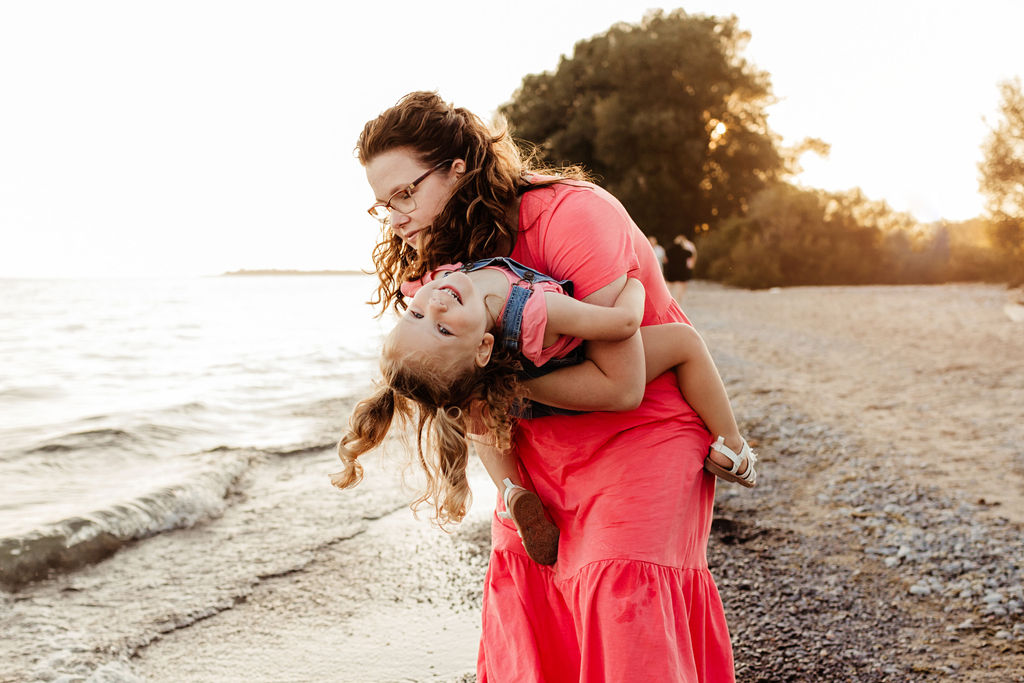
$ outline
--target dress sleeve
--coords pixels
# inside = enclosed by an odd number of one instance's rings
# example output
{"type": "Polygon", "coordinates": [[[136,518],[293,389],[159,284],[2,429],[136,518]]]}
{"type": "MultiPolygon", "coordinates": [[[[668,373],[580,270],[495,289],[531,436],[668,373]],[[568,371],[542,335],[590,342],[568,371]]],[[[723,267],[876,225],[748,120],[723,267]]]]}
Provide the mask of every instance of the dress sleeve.
{"type": "Polygon", "coordinates": [[[561,191],[535,225],[527,231],[527,247],[539,265],[534,267],[560,280],[567,279],[574,283],[574,298],[582,299],[623,275],[635,275],[639,269],[639,263],[632,242],[635,226],[619,201],[600,188],[587,185],[571,185],[561,191]]]}
{"type": "Polygon", "coordinates": [[[575,337],[561,336],[548,347],[544,347],[544,337],[548,321],[545,292],[553,292],[563,296],[564,292],[560,286],[552,282],[543,282],[534,284],[534,292],[524,307],[521,326],[521,354],[538,367],[543,365],[553,358],[562,357],[583,341],[575,337]]]}

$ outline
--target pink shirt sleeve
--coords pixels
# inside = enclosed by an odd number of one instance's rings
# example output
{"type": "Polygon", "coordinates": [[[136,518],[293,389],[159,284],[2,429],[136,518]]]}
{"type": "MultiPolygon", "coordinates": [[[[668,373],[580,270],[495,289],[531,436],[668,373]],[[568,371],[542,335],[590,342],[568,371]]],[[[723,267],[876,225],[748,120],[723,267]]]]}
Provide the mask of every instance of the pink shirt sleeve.
{"type": "Polygon", "coordinates": [[[521,234],[511,257],[558,279],[570,279],[575,285],[574,298],[582,299],[621,276],[637,273],[639,265],[632,243],[632,231],[636,228],[620,203],[604,190],[589,184],[567,183],[525,192],[520,217],[521,234]]]}
{"type": "Polygon", "coordinates": [[[520,230],[512,257],[524,264],[554,277],[574,281],[574,298],[583,299],[623,275],[639,279],[647,290],[643,325],[688,321],[669,293],[653,250],[648,240],[615,197],[596,185],[575,181],[567,181],[524,193],[520,209],[520,230]]]}
{"type": "Polygon", "coordinates": [[[537,366],[541,366],[553,358],[563,356],[581,343],[582,339],[562,335],[550,346],[544,347],[544,337],[548,318],[544,292],[556,292],[564,296],[564,292],[560,286],[553,282],[539,282],[534,284],[534,293],[527,302],[524,308],[521,326],[521,354],[537,366]]]}

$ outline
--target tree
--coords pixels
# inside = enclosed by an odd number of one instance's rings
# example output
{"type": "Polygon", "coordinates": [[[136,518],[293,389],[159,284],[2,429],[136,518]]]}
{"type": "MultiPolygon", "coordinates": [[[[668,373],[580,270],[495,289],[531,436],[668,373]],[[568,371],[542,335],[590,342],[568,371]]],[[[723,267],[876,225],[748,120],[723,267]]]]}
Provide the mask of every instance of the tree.
{"type": "Polygon", "coordinates": [[[1024,283],[1024,93],[1019,77],[1000,84],[1001,100],[1000,108],[1001,120],[990,132],[983,146],[984,161],[980,164],[981,178],[980,186],[982,193],[988,198],[987,206],[993,225],[993,243],[1005,256],[1009,265],[1009,275],[1014,284],[1024,283]]]}
{"type": "Polygon", "coordinates": [[[904,219],[882,204],[869,201],[858,191],[836,193],[800,188],[778,182],[755,196],[746,215],[733,217],[724,221],[719,230],[702,234],[698,239],[704,275],[730,285],[754,288],[777,286],[864,284],[878,281],[892,271],[884,264],[884,243],[887,232],[898,233],[904,219]]]}
{"type": "Polygon", "coordinates": [[[572,58],[562,58],[556,71],[526,76],[510,102],[500,108],[516,137],[534,144],[545,161],[557,165],[582,164],[619,198],[645,231],[667,241],[680,232],[693,236],[699,229],[717,224],[722,218],[743,213],[751,197],[786,170],[787,160],[778,148],[778,137],[769,131],[764,108],[773,101],[768,74],[752,67],[739,54],[750,35],[738,29],[736,17],[722,18],[658,10],[648,13],[639,25],[617,24],[605,33],[577,43],[572,58]]]}

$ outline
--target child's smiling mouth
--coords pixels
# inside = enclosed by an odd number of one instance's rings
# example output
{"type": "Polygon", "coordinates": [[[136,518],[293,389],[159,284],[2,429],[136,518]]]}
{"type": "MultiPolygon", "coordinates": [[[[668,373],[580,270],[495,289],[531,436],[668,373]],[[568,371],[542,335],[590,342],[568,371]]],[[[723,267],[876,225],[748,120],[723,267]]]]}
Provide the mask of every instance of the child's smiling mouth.
{"type": "Polygon", "coordinates": [[[448,285],[439,288],[439,291],[446,292],[451,296],[460,304],[464,303],[463,302],[461,297],[457,290],[452,287],[448,285]]]}

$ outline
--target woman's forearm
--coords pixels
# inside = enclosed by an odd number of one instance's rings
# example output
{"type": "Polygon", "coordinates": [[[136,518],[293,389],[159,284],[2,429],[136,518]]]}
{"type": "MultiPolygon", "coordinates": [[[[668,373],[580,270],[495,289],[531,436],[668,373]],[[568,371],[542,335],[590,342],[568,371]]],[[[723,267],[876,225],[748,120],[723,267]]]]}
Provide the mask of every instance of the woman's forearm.
{"type": "Polygon", "coordinates": [[[635,409],[642,402],[646,379],[644,373],[644,352],[641,336],[637,333],[627,340],[616,342],[587,342],[586,354],[588,359],[580,364],[560,369],[524,383],[531,399],[551,406],[568,409],[588,411],[618,411],[635,409]]]}

